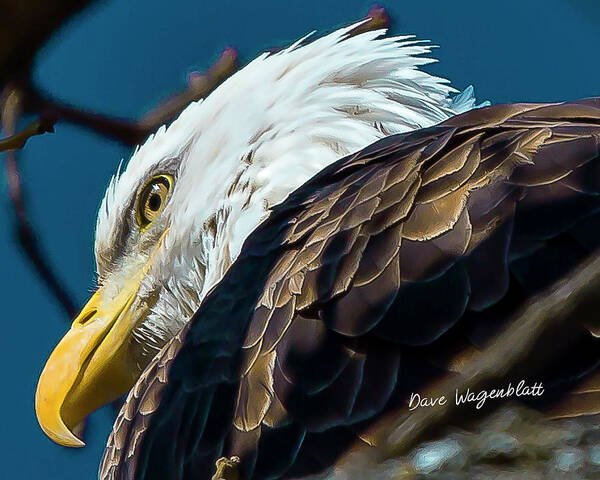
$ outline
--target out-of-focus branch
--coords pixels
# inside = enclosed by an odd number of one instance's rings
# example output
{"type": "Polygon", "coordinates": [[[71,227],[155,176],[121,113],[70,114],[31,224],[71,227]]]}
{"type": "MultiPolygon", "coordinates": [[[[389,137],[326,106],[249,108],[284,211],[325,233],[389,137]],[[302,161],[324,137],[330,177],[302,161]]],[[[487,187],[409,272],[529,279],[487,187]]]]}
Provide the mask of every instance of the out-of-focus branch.
{"type": "Polygon", "coordinates": [[[50,117],[41,117],[20,133],[15,134],[17,122],[21,112],[21,101],[20,92],[16,89],[9,89],[3,94],[2,117],[2,129],[9,137],[1,142],[9,149],[5,153],[5,167],[9,197],[15,213],[15,228],[17,237],[24,252],[38,273],[48,286],[67,314],[71,318],[75,315],[76,311],[75,305],[52,269],[40,248],[35,234],[29,222],[25,204],[23,191],[16,153],[13,149],[21,147],[31,135],[53,130],[54,120],[50,117]]]}
{"type": "Polygon", "coordinates": [[[53,1],[31,0],[0,0],[1,23],[0,34],[0,87],[10,82],[14,82],[18,77],[27,78],[36,55],[54,32],[76,14],[91,4],[96,3],[95,0],[69,0],[53,1]]]}
{"type": "Polygon", "coordinates": [[[188,87],[185,91],[170,98],[137,121],[103,115],[80,108],[72,106],[50,97],[31,86],[27,86],[25,98],[27,110],[31,112],[42,112],[47,115],[88,128],[102,135],[112,138],[130,146],[138,145],[162,125],[172,120],[191,103],[205,97],[238,69],[237,53],[233,48],[227,48],[221,56],[209,69],[205,74],[191,74],[188,87]]]}
{"type": "Polygon", "coordinates": [[[17,150],[23,148],[28,140],[33,136],[55,131],[54,130],[54,125],[56,122],[56,118],[45,116],[43,116],[32,122],[24,129],[15,134],[4,139],[0,139],[0,151],[13,150],[17,150]]]}
{"type": "Polygon", "coordinates": [[[69,317],[72,318],[76,311],[74,303],[50,267],[49,263],[41,250],[28,217],[16,152],[14,150],[22,147],[30,136],[50,131],[55,122],[53,116],[34,112],[41,117],[22,132],[16,133],[17,122],[23,106],[23,88],[14,88],[15,85],[27,85],[31,76],[31,68],[37,54],[52,35],[65,23],[82,10],[96,1],[94,0],[64,0],[56,2],[33,0],[0,0],[0,10],[2,14],[2,28],[0,28],[0,78],[2,129],[8,137],[0,142],[0,151],[6,150],[4,163],[6,174],[8,195],[14,211],[16,236],[25,254],[69,317]]]}
{"type": "Polygon", "coordinates": [[[174,118],[191,103],[207,96],[238,69],[238,55],[236,50],[232,48],[227,48],[222,53],[219,59],[204,74],[196,73],[192,73],[189,78],[187,90],[168,99],[158,107],[152,110],[142,117],[138,123],[143,130],[151,133],[159,127],[174,118]]]}
{"type": "Polygon", "coordinates": [[[391,21],[389,16],[385,8],[378,6],[372,6],[364,19],[371,19],[363,23],[349,32],[349,36],[357,35],[366,32],[390,27],[391,21]]]}

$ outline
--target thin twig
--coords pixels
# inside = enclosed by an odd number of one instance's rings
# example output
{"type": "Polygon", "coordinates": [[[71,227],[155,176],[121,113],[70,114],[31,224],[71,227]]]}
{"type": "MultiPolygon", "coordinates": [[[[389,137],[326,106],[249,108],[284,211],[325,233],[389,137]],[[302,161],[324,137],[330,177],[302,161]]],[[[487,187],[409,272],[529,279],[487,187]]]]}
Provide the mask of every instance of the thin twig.
{"type": "Polygon", "coordinates": [[[173,119],[191,103],[205,97],[236,71],[238,67],[237,54],[234,49],[229,48],[224,51],[219,59],[209,69],[205,74],[195,74],[190,77],[189,86],[185,91],[167,100],[137,121],[103,115],[72,106],[51,97],[30,85],[25,88],[26,109],[31,112],[42,112],[47,115],[54,116],[60,120],[83,126],[104,136],[109,137],[130,146],[134,146],[142,142],[162,125],[167,123],[173,119]]]}
{"type": "MultiPolygon", "coordinates": [[[[25,254],[65,311],[70,318],[74,317],[76,310],[74,303],[70,296],[53,271],[41,250],[37,239],[29,220],[29,216],[26,209],[22,184],[15,150],[7,150],[4,154],[9,197],[15,213],[15,231],[19,242],[25,254]]],[[[32,134],[41,133],[41,130],[50,131],[53,121],[51,117],[42,117],[19,134],[14,134],[21,109],[21,100],[19,91],[15,89],[9,89],[3,94],[2,119],[2,129],[10,137],[4,141],[8,143],[8,148],[15,149],[20,142],[24,143],[32,134]],[[24,132],[31,135],[25,136],[24,132]]]]}
{"type": "Polygon", "coordinates": [[[352,36],[371,31],[380,29],[389,28],[391,24],[390,18],[385,8],[378,6],[372,6],[365,17],[365,18],[370,20],[363,23],[349,32],[349,35],[352,36]]]}
{"type": "Polygon", "coordinates": [[[187,90],[169,99],[156,108],[145,114],[138,123],[143,130],[152,133],[159,127],[164,124],[173,119],[192,102],[197,101],[207,96],[216,88],[234,73],[239,68],[237,51],[232,48],[227,48],[222,53],[220,57],[208,70],[205,74],[194,73],[190,75],[187,90]]]}
{"type": "Polygon", "coordinates": [[[15,134],[4,139],[0,139],[0,152],[8,150],[17,150],[23,148],[28,140],[33,136],[50,132],[54,132],[54,126],[56,122],[56,118],[52,118],[47,116],[41,116],[40,118],[30,123],[26,128],[15,134]]]}

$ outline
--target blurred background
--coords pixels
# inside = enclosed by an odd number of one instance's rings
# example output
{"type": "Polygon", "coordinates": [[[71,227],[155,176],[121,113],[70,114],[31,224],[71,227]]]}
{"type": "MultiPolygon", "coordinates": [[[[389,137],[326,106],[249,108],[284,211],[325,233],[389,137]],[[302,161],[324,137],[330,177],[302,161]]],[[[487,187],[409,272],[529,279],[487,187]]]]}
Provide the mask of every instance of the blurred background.
{"type": "MultiPolygon", "coordinates": [[[[288,44],[312,30],[324,33],[363,17],[372,5],[372,0],[290,0],[202,2],[198,0],[125,0],[99,2],[79,15],[58,32],[38,55],[34,71],[34,83],[58,98],[97,111],[135,119],[170,94],[185,88],[187,76],[192,71],[207,69],[228,45],[238,49],[242,65],[264,50],[288,44]]],[[[449,79],[458,90],[473,84],[479,100],[489,99],[493,103],[524,101],[562,101],[600,95],[600,27],[600,3],[595,0],[506,0],[502,2],[464,1],[382,1],[391,17],[393,34],[413,33],[442,47],[433,52],[440,61],[426,70],[449,79]]],[[[88,425],[86,449],[74,450],[55,445],[38,428],[33,405],[36,382],[48,355],[69,326],[69,320],[21,253],[13,233],[12,219],[2,170],[0,230],[0,292],[3,309],[0,361],[2,376],[0,452],[2,456],[1,478],[94,479],[112,422],[113,410],[108,407],[93,415],[88,425]]],[[[33,137],[19,158],[31,216],[45,253],[79,307],[83,305],[94,286],[93,240],[96,212],[106,186],[121,159],[130,157],[130,149],[81,128],[59,123],[55,134],[33,137]]]]}

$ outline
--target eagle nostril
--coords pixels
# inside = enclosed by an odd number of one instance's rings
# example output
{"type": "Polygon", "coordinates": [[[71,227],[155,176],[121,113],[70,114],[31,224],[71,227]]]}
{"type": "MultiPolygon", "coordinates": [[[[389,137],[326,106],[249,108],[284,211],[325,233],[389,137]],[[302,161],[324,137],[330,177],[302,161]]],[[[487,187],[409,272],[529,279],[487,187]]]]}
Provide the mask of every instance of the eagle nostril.
{"type": "Polygon", "coordinates": [[[89,321],[96,315],[97,311],[96,309],[93,309],[87,312],[87,313],[76,320],[76,323],[80,325],[84,325],[89,321]]]}

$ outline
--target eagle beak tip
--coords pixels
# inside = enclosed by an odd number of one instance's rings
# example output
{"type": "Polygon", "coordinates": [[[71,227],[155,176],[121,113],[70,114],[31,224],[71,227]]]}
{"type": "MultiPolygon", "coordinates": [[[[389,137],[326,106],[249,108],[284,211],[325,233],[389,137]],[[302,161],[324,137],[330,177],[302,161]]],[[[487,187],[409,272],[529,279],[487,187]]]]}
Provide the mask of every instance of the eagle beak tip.
{"type": "MultiPolygon", "coordinates": [[[[36,408],[37,415],[39,424],[46,435],[53,441],[61,446],[77,448],[81,448],[86,445],[84,441],[73,433],[65,424],[59,415],[55,420],[54,425],[49,425],[47,421],[40,417],[40,410],[36,408]]],[[[83,433],[83,429],[78,426],[74,430],[83,433]]]]}

